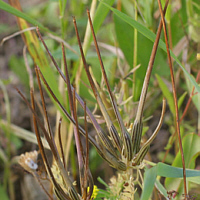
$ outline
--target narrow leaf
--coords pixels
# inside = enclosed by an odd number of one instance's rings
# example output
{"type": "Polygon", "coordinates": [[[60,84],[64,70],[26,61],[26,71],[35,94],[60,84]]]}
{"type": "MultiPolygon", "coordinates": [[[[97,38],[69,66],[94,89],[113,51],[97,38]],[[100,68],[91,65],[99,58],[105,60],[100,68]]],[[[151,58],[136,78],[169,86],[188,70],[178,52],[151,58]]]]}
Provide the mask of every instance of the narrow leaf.
{"type": "Polygon", "coordinates": [[[167,192],[167,191],[161,183],[156,179],[156,182],[155,183],[158,190],[166,199],[168,195],[167,192]]]}
{"type": "Polygon", "coordinates": [[[144,185],[142,195],[140,199],[141,200],[148,200],[150,197],[152,193],[156,179],[157,173],[157,166],[152,167],[151,169],[147,169],[145,170],[144,179],[144,185]]]}
{"type": "Polygon", "coordinates": [[[9,200],[9,197],[7,195],[6,191],[5,191],[3,186],[1,185],[0,184],[0,189],[1,199],[4,200],[9,200]]]}
{"type": "MultiPolygon", "coordinates": [[[[186,167],[192,169],[194,169],[195,165],[195,161],[197,157],[200,153],[200,148],[199,144],[200,142],[200,138],[198,135],[191,133],[193,134],[188,134],[184,137],[182,142],[183,144],[184,155],[185,159],[186,167]]],[[[172,185],[175,190],[179,188],[179,193],[182,193],[182,188],[180,188],[180,183],[183,181],[179,179],[177,179],[168,178],[165,180],[165,184],[168,190],[172,189],[172,185]]],[[[175,167],[182,167],[181,156],[180,152],[179,151],[175,158],[173,163],[171,164],[175,167]]],[[[193,173],[196,173],[196,171],[191,171],[190,170],[189,175],[187,171],[186,174],[187,178],[188,177],[192,176],[193,173]]],[[[196,182],[196,180],[198,179],[194,178],[190,180],[196,182]]],[[[199,173],[199,177],[200,175],[200,171],[198,171],[199,173]]]]}
{"type": "Polygon", "coordinates": [[[40,23],[36,20],[32,18],[24,13],[15,8],[1,0],[0,1],[0,9],[1,9],[16,16],[17,17],[19,17],[25,20],[35,26],[37,26],[43,30],[49,32],[54,33],[52,32],[47,28],[45,27],[40,23]]]}
{"type": "Polygon", "coordinates": [[[114,15],[115,30],[117,38],[117,40],[121,49],[122,50],[127,61],[131,69],[133,66],[133,41],[134,31],[133,27],[132,27],[128,24],[127,23],[123,23],[123,20],[119,17],[116,15],[114,15]]]}
{"type": "MultiPolygon", "coordinates": [[[[158,184],[158,181],[156,181],[156,177],[158,176],[176,178],[183,178],[183,169],[181,168],[175,167],[162,163],[158,163],[158,164],[151,168],[145,170],[144,179],[144,186],[141,198],[140,200],[148,200],[150,197],[152,193],[154,186],[155,183],[158,184]]],[[[187,179],[188,180],[194,183],[200,183],[200,171],[198,170],[194,170],[186,169],[186,173],[187,179]]],[[[166,196],[166,192],[164,188],[161,188],[163,186],[158,186],[160,187],[163,192],[164,196],[166,196]]]]}
{"type": "Polygon", "coordinates": [[[170,110],[173,115],[175,115],[175,109],[174,102],[172,94],[169,90],[167,86],[159,75],[156,74],[156,78],[157,78],[160,89],[161,89],[164,96],[166,98],[169,105],[170,110]]]}
{"type": "MultiPolygon", "coordinates": [[[[135,28],[142,34],[147,38],[153,42],[155,41],[156,35],[144,26],[125,14],[114,8],[101,1],[103,3],[112,11],[125,22],[132,26],[134,28],[135,28]]],[[[180,61],[178,59],[171,50],[170,53],[173,58],[182,69],[187,77],[192,83],[194,85],[198,92],[200,92],[200,87],[195,80],[193,76],[190,75],[182,65],[180,61]]],[[[158,46],[166,52],[167,52],[165,44],[161,39],[158,46]]]]}
{"type": "Polygon", "coordinates": [[[178,108],[180,109],[181,106],[187,94],[187,92],[184,92],[178,100],[178,108]]]}
{"type": "MultiPolygon", "coordinates": [[[[162,163],[158,163],[157,166],[158,166],[157,175],[160,176],[164,177],[179,178],[183,178],[183,169],[181,168],[175,167],[162,163]]],[[[191,170],[187,169],[186,172],[186,176],[189,177],[197,177],[198,175],[198,179],[200,175],[200,171],[196,170],[191,170]]]]}

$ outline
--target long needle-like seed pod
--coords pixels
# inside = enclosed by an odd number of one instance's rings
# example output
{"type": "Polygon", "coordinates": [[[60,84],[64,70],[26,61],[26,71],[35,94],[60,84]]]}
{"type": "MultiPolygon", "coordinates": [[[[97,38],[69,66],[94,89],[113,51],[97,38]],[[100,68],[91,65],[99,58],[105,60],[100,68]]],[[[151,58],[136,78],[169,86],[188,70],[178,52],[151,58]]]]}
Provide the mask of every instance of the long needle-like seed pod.
{"type": "MultiPolygon", "coordinates": [[[[117,155],[113,146],[111,145],[107,135],[105,133],[101,128],[97,122],[95,118],[91,112],[86,105],[87,116],[88,115],[101,140],[109,151],[116,156],[118,156],[117,155]]],[[[65,67],[66,76],[66,78],[60,68],[59,69],[58,65],[55,60],[51,54],[44,41],[40,33],[38,28],[36,28],[38,35],[40,38],[44,46],[52,61],[54,65],[65,82],[67,85],[68,80],[66,79],[69,79],[68,70],[67,71],[65,67]]],[[[84,108],[84,102],[79,95],[75,92],[77,100],[78,100],[82,108],[84,108]]],[[[75,123],[71,117],[66,111],[65,113],[66,115],[69,119],[71,121],[75,124],[75,123]]],[[[71,86],[72,93],[74,90],[74,89],[72,85],[71,86]]],[[[53,93],[52,95],[53,99],[55,96],[53,93]]]]}
{"type": "Polygon", "coordinates": [[[163,103],[161,116],[158,124],[157,127],[152,135],[144,145],[143,145],[138,153],[133,160],[132,163],[133,166],[138,165],[139,165],[144,158],[144,157],[148,151],[150,147],[150,145],[153,141],[157,135],[162,125],[164,117],[164,115],[166,107],[166,101],[167,100],[163,99],[163,103]]]}
{"type": "MultiPolygon", "coordinates": [[[[120,127],[122,134],[123,139],[125,148],[125,152],[127,155],[129,162],[133,157],[133,146],[131,140],[131,138],[123,123],[123,121],[120,114],[118,109],[117,104],[111,90],[108,80],[103,63],[100,52],[97,41],[94,30],[92,22],[90,15],[89,10],[87,10],[88,17],[91,29],[94,42],[96,50],[99,60],[101,68],[103,74],[104,80],[108,89],[109,94],[110,98],[113,108],[114,111],[117,119],[120,126],[120,127]]],[[[115,133],[115,135],[118,135],[118,133],[115,133]]],[[[110,120],[109,117],[108,120],[110,120]]],[[[114,129],[113,131],[115,131],[114,129]]],[[[110,123],[111,125],[111,122],[110,123]]]]}
{"type": "MultiPolygon", "coordinates": [[[[135,120],[134,123],[131,133],[132,137],[133,147],[134,153],[137,154],[140,148],[141,137],[142,131],[142,119],[144,107],[144,105],[146,98],[149,82],[151,75],[156,54],[160,37],[162,28],[162,24],[161,20],[157,31],[157,32],[155,41],[153,47],[152,52],[150,57],[148,66],[144,81],[143,86],[141,93],[138,107],[135,120]]],[[[165,7],[163,13],[165,14],[168,4],[169,1],[167,0],[165,4],[165,7]]]]}
{"type": "Polygon", "coordinates": [[[89,81],[94,94],[99,106],[104,117],[110,133],[110,135],[115,143],[116,146],[120,153],[122,152],[122,144],[118,134],[115,127],[110,118],[102,101],[98,92],[96,88],[93,80],[90,74],[83,51],[77,27],[75,18],[73,18],[74,26],[75,26],[75,30],[79,46],[79,47],[81,54],[83,65],[84,67],[89,81]]]}

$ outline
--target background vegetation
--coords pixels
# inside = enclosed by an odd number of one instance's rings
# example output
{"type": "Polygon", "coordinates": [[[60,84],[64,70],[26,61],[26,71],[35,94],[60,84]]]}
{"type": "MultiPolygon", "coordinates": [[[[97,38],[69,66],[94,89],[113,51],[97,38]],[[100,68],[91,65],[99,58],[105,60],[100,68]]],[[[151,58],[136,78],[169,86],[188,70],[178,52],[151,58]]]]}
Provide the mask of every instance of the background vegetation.
{"type": "MultiPolygon", "coordinates": [[[[67,61],[70,68],[70,78],[80,95],[87,103],[91,110],[95,110],[96,102],[90,89],[88,80],[81,64],[79,50],[73,24],[72,16],[76,17],[79,32],[88,63],[92,66],[93,74],[96,80],[100,85],[102,94],[106,102],[107,98],[99,63],[87,24],[88,19],[86,9],[90,9],[94,26],[110,85],[116,97],[124,123],[128,126],[133,123],[142,86],[153,45],[160,17],[157,0],[141,0],[137,2],[132,0],[114,1],[67,0],[19,1],[11,1],[7,2],[0,0],[0,37],[1,41],[0,54],[1,119],[0,146],[1,174],[0,192],[4,199],[20,199],[24,197],[22,185],[26,173],[16,163],[16,157],[22,153],[37,149],[36,141],[32,132],[31,118],[28,109],[16,92],[13,86],[17,87],[29,96],[30,85],[34,85],[37,94],[37,86],[33,68],[35,62],[40,68],[55,94],[69,111],[68,99],[64,85],[49,59],[35,32],[25,31],[22,38],[20,34],[11,35],[19,31],[33,27],[38,26],[50,51],[58,63],[63,67],[61,47],[61,41],[65,41],[67,61]],[[27,66],[31,69],[31,73],[27,73],[27,66]],[[133,74],[133,68],[137,69],[133,74]]],[[[166,14],[166,20],[170,47],[173,53],[173,64],[178,102],[180,121],[180,127],[186,167],[188,169],[199,169],[200,137],[200,88],[198,84],[200,76],[199,66],[200,38],[200,8],[197,0],[171,1],[166,14]]],[[[169,67],[164,43],[160,42],[155,61],[148,92],[144,113],[143,142],[149,138],[156,126],[160,115],[163,96],[167,99],[167,109],[163,126],[145,158],[146,170],[143,183],[143,194],[139,186],[134,199],[148,199],[151,194],[153,199],[166,198],[170,192],[175,196],[175,191],[179,192],[173,199],[183,199],[183,182],[180,178],[183,172],[174,167],[182,167],[181,157],[175,125],[175,111],[169,67]],[[154,190],[148,186],[156,183],[154,190]],[[150,166],[157,166],[151,169],[150,166]],[[158,195],[162,191],[163,195],[158,195]],[[170,165],[164,165],[162,162],[170,165]]],[[[98,156],[96,150],[90,147],[90,167],[96,186],[103,189],[107,188],[107,192],[102,190],[99,194],[110,199],[116,199],[117,194],[108,186],[116,172],[98,156]],[[102,177],[99,182],[96,177],[102,177]]],[[[75,180],[78,175],[74,142],[72,138],[73,128],[69,121],[65,120],[62,129],[66,158],[69,163],[68,167],[75,180]]],[[[61,114],[46,93],[47,105],[48,112],[51,117],[52,126],[55,127],[61,114]]],[[[200,181],[193,176],[187,184],[189,195],[188,199],[200,198],[198,189],[200,181]]],[[[94,112],[98,116],[98,121],[105,128],[104,122],[98,110],[94,112]]],[[[83,123],[83,111],[79,108],[80,123],[83,123]]],[[[93,129],[89,126],[90,134],[94,134],[93,129]]],[[[192,171],[188,171],[188,176],[192,176],[192,171]]],[[[160,37],[164,42],[164,35],[160,37]]]]}

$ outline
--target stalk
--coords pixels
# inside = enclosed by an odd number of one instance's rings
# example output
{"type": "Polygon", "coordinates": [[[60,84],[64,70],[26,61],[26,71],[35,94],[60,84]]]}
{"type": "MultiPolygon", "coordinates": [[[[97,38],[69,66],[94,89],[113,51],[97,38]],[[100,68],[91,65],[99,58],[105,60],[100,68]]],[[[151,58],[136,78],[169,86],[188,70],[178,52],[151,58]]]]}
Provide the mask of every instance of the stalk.
{"type": "Polygon", "coordinates": [[[160,0],[158,0],[159,8],[161,15],[162,22],[163,26],[164,33],[166,46],[168,59],[169,63],[171,78],[173,93],[175,107],[175,111],[176,117],[175,116],[176,122],[176,129],[178,137],[179,142],[179,146],[181,154],[182,163],[183,167],[183,173],[184,185],[184,189],[185,197],[184,195],[185,200],[187,200],[187,191],[186,178],[186,174],[185,163],[183,149],[182,145],[182,141],[180,131],[179,121],[178,108],[177,96],[176,94],[175,83],[173,71],[172,61],[169,48],[167,33],[166,25],[163,12],[162,7],[160,0]]]}
{"type": "MultiPolygon", "coordinates": [[[[137,39],[138,35],[137,37],[138,33],[137,35],[138,32],[136,28],[134,30],[134,39],[133,54],[134,52],[133,57],[133,69],[135,69],[137,65],[137,39]]],[[[133,73],[133,95],[134,101],[138,100],[135,98],[137,98],[135,94],[136,94],[136,84],[135,86],[136,73],[133,73]]],[[[134,14],[134,16],[136,22],[138,18],[137,9],[137,1],[135,0],[134,3],[135,16],[134,14]]]]}

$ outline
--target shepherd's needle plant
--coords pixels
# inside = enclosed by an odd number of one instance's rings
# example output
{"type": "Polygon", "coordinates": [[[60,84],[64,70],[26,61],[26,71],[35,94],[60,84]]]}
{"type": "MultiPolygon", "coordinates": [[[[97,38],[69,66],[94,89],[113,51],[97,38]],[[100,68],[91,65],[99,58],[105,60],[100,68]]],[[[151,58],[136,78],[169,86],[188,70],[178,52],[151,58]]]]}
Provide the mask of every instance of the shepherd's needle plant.
{"type": "MultiPolygon", "coordinates": [[[[64,106],[60,102],[52,90],[47,81],[44,77],[39,67],[35,65],[35,70],[39,87],[45,119],[45,127],[35,111],[35,106],[34,89],[31,87],[31,105],[19,90],[18,91],[29,107],[33,115],[34,128],[36,134],[40,152],[49,178],[53,186],[54,192],[58,199],[86,200],[95,198],[97,190],[93,183],[92,175],[89,169],[89,142],[95,147],[99,155],[112,167],[118,171],[117,176],[111,179],[110,190],[117,199],[135,199],[134,195],[137,190],[135,186],[137,184],[142,188],[142,175],[139,170],[145,167],[143,160],[149,149],[152,142],[155,138],[159,131],[163,122],[166,103],[164,98],[162,108],[160,119],[156,128],[152,135],[146,142],[141,145],[142,132],[143,128],[143,111],[148,88],[149,81],[157,49],[162,28],[162,23],[160,22],[146,74],[135,119],[133,123],[128,127],[126,127],[120,114],[118,106],[108,80],[95,34],[89,11],[87,11],[90,26],[97,54],[100,64],[103,77],[110,99],[111,105],[118,123],[118,127],[113,123],[104,103],[98,90],[99,87],[86,60],[82,47],[75,18],[73,18],[74,25],[83,65],[92,90],[98,104],[107,126],[108,132],[104,131],[98,123],[95,117],[89,109],[84,101],[76,91],[75,87],[70,82],[70,78],[65,53],[64,45],[62,43],[62,50],[64,65],[64,69],[65,73],[62,72],[53,56],[52,56],[39,31],[39,28],[36,29],[39,37],[58,72],[66,84],[67,88],[70,107],[70,113],[68,113],[64,106]],[[48,113],[45,105],[45,101],[41,81],[43,83],[50,94],[62,111],[65,116],[74,124],[74,133],[77,152],[77,157],[79,169],[80,183],[80,192],[76,191],[75,183],[71,180],[66,168],[65,158],[62,145],[61,136],[61,118],[58,129],[59,137],[59,146],[56,146],[48,117],[48,113]],[[41,132],[43,133],[50,147],[54,160],[52,167],[47,158],[41,138],[41,132]],[[79,126],[77,112],[77,101],[84,111],[85,127],[79,126]],[[87,127],[88,117],[96,132],[95,138],[88,134],[87,127]],[[83,150],[83,146],[80,137],[81,133],[86,139],[86,150],[83,150]],[[138,176],[134,176],[135,168],[138,176]],[[61,155],[59,152],[58,148],[60,148],[61,155]]],[[[35,172],[37,168],[36,159],[33,155],[36,156],[36,151],[21,156],[19,163],[28,171],[38,178],[35,172]]],[[[163,13],[165,14],[168,2],[167,0],[163,13]]],[[[47,191],[45,192],[53,199],[47,191]]]]}
{"type": "MultiPolygon", "coordinates": [[[[29,107],[33,114],[34,127],[38,142],[40,152],[42,156],[49,178],[53,185],[55,194],[58,199],[91,199],[93,193],[93,182],[91,173],[89,170],[88,161],[89,149],[87,144],[86,156],[84,153],[80,138],[80,133],[86,137],[86,141],[89,141],[94,146],[101,157],[108,162],[108,164],[119,171],[117,180],[123,185],[124,189],[119,191],[119,197],[122,199],[126,198],[130,199],[134,199],[135,188],[134,184],[135,178],[133,174],[133,170],[134,168],[138,169],[143,168],[142,162],[149,149],[151,143],[159,132],[163,121],[165,109],[165,100],[163,100],[163,106],[159,123],[151,137],[140,147],[142,130],[143,126],[142,123],[144,103],[145,101],[152,65],[148,68],[142,91],[136,116],[134,123],[129,127],[125,127],[114,96],[111,90],[100,53],[93,27],[89,11],[88,12],[88,17],[93,37],[94,42],[101,67],[103,77],[107,87],[110,99],[120,130],[119,132],[111,120],[109,115],[97,89],[98,87],[96,81],[94,81],[85,58],[78,32],[75,18],[73,19],[83,64],[85,70],[93,92],[100,109],[107,125],[109,133],[106,133],[97,122],[94,116],[81,98],[76,92],[74,87],[70,84],[70,80],[68,70],[65,54],[64,46],[62,44],[62,48],[65,70],[65,76],[48,49],[37,27],[37,33],[56,68],[66,84],[68,90],[71,114],[68,113],[54,94],[46,80],[37,66],[35,68],[45,117],[47,128],[43,125],[35,110],[35,104],[33,87],[31,90],[31,99],[33,103],[29,104],[25,97],[18,91],[29,107]],[[81,194],[77,192],[72,181],[70,179],[67,171],[63,153],[61,139],[59,144],[61,149],[62,155],[59,155],[58,148],[55,144],[45,104],[45,101],[41,84],[41,79],[44,84],[51,95],[65,115],[67,116],[74,125],[74,132],[77,151],[77,155],[79,167],[81,194]],[[81,127],[78,123],[76,111],[76,99],[85,111],[85,126],[87,123],[86,114],[92,123],[96,131],[95,139],[87,133],[87,126],[81,127]],[[43,132],[52,152],[54,160],[52,167],[50,165],[45,153],[43,144],[41,140],[41,135],[40,130],[43,132]]],[[[37,169],[36,161],[31,156],[36,154],[33,151],[33,153],[22,155],[19,163],[28,171],[34,174],[33,171],[37,169]]],[[[160,35],[158,33],[157,38],[159,39],[160,35]]],[[[158,43],[153,45],[157,47],[158,43]]],[[[59,127],[59,136],[60,134],[60,125],[59,127]]]]}

